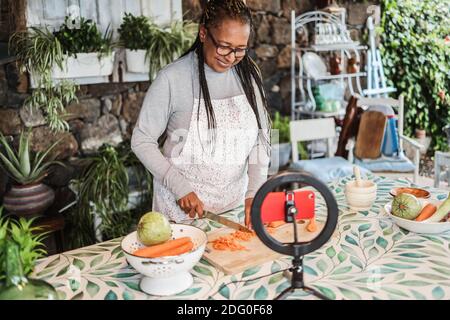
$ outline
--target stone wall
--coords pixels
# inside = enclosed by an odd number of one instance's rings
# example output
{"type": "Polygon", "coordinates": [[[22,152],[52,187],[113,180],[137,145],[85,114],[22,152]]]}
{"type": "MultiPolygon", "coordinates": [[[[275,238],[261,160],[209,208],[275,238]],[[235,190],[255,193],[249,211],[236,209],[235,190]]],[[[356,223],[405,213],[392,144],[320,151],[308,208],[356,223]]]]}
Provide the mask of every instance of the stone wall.
{"type": "MultiPolygon", "coordinates": [[[[31,110],[23,106],[25,100],[29,95],[21,80],[26,82],[26,76],[19,74],[14,62],[4,65],[0,65],[0,132],[15,137],[16,144],[18,135],[24,128],[32,128],[31,150],[42,151],[59,139],[63,139],[51,153],[58,154],[57,159],[66,161],[67,168],[55,166],[55,174],[50,175],[46,182],[55,187],[63,187],[75,176],[78,158],[95,153],[98,148],[104,143],[110,143],[115,145],[131,137],[132,130],[137,119],[146,92],[149,86],[149,82],[82,85],[77,94],[79,101],[66,107],[67,115],[66,119],[71,127],[69,132],[55,134],[46,126],[43,116],[39,110],[31,110]],[[26,91],[25,93],[18,92],[18,88],[26,91]]],[[[5,176],[0,174],[0,198],[6,187],[7,180],[5,176]]]]}
{"type": "MultiPolygon", "coordinates": [[[[24,127],[32,127],[33,138],[32,143],[33,150],[42,150],[62,136],[64,140],[55,151],[59,153],[59,159],[64,160],[69,164],[65,170],[58,166],[47,182],[54,186],[63,186],[80,171],[76,169],[76,159],[93,152],[103,143],[107,142],[115,144],[130,137],[134,125],[137,119],[144,96],[149,86],[148,82],[133,83],[82,85],[78,93],[79,102],[68,106],[67,110],[70,114],[67,119],[70,125],[70,132],[55,135],[45,126],[41,113],[28,111],[22,104],[29,95],[28,80],[26,76],[18,72],[14,62],[4,65],[0,65],[0,130],[3,134],[17,136],[24,127]]],[[[286,114],[290,114],[290,11],[295,8],[297,15],[315,9],[319,2],[311,0],[247,0],[255,21],[255,34],[251,42],[251,54],[256,60],[262,71],[265,86],[268,93],[269,105],[272,110],[279,110],[286,114]]],[[[377,1],[373,0],[364,1],[360,3],[349,0],[338,3],[347,9],[347,22],[355,40],[361,40],[363,26],[367,17],[366,8],[377,1]]],[[[189,11],[186,18],[198,19],[201,12],[201,0],[183,0],[183,12],[189,11]]],[[[5,1],[1,1],[0,12],[0,25],[6,20],[5,1]]],[[[6,187],[6,176],[0,173],[0,199],[6,187]]],[[[25,3],[21,0],[16,3],[25,3]]]]}

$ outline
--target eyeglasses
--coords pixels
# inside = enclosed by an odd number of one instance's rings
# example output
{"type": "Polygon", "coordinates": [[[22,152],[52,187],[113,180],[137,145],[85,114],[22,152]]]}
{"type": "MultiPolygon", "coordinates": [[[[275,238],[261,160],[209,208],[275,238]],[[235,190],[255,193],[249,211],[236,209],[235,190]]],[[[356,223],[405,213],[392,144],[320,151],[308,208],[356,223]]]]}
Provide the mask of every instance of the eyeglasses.
{"type": "Polygon", "coordinates": [[[222,56],[227,56],[233,52],[234,52],[236,58],[239,58],[244,56],[247,54],[248,48],[236,48],[234,49],[228,46],[223,46],[218,44],[218,43],[214,38],[208,28],[207,30],[207,34],[211,39],[216,49],[217,54],[221,55],[222,56]]]}

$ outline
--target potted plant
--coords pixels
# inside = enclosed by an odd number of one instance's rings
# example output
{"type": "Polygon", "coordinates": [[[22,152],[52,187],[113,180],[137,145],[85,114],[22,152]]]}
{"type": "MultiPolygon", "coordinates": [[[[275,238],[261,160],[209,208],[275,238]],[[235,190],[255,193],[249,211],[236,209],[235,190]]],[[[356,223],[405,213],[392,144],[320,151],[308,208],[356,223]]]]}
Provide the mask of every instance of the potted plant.
{"type": "Polygon", "coordinates": [[[97,154],[83,160],[86,164],[79,178],[72,181],[72,188],[77,195],[78,200],[69,217],[69,225],[77,227],[72,230],[74,234],[70,236],[72,247],[79,247],[89,245],[96,242],[123,236],[130,232],[133,228],[136,218],[135,208],[151,205],[152,176],[142,165],[131,150],[128,141],[116,147],[106,144],[100,147],[97,154]],[[133,184],[131,180],[136,180],[133,184]]]}
{"type": "Polygon", "coordinates": [[[112,30],[108,27],[103,37],[97,26],[92,20],[83,18],[72,20],[66,16],[65,20],[58,31],[54,32],[55,39],[60,42],[64,57],[64,64],[62,69],[60,66],[55,66],[52,71],[52,77],[57,79],[87,77],[104,76],[108,76],[113,72],[112,30]]]}
{"type": "Polygon", "coordinates": [[[34,219],[26,219],[22,217],[18,221],[8,218],[2,217],[2,209],[0,206],[0,300],[33,300],[38,299],[53,300],[58,299],[58,295],[55,289],[49,284],[43,280],[33,279],[30,276],[33,271],[36,260],[47,253],[42,247],[42,240],[46,234],[41,232],[41,228],[32,226],[34,219]]]}
{"type": "Polygon", "coordinates": [[[156,27],[152,29],[151,43],[147,51],[149,56],[153,58],[150,59],[150,79],[154,79],[158,71],[165,66],[179,57],[191,46],[195,39],[195,35],[196,25],[190,21],[183,22],[175,22],[171,24],[169,28],[164,28],[156,27]]]}
{"type": "Polygon", "coordinates": [[[47,161],[47,156],[60,140],[57,141],[44,151],[32,154],[29,149],[30,132],[25,135],[21,132],[19,140],[18,151],[15,151],[9,144],[5,136],[0,133],[0,144],[5,149],[0,154],[0,162],[9,176],[15,181],[10,190],[6,192],[3,201],[4,208],[9,212],[19,216],[24,216],[37,215],[43,212],[53,203],[55,195],[53,189],[41,182],[49,172],[49,167],[53,164],[64,165],[58,161],[47,161]]]}
{"type": "Polygon", "coordinates": [[[178,58],[184,52],[190,47],[195,39],[197,25],[191,21],[175,22],[167,27],[160,27],[144,16],[137,16],[127,13],[124,18],[119,30],[121,44],[125,47],[127,68],[128,72],[149,73],[150,79],[154,79],[158,71],[167,64],[178,58]]]}
{"type": "Polygon", "coordinates": [[[279,112],[276,112],[272,123],[272,133],[278,133],[278,143],[272,144],[271,159],[271,163],[276,163],[277,156],[279,161],[278,162],[280,167],[286,166],[288,164],[291,152],[290,133],[290,129],[289,125],[290,121],[288,116],[281,116],[279,112]]]}
{"type": "Polygon", "coordinates": [[[119,40],[122,46],[125,47],[125,54],[127,70],[128,72],[139,73],[148,73],[150,68],[149,62],[149,58],[147,51],[150,45],[152,29],[156,27],[149,19],[148,17],[142,16],[135,16],[130,13],[125,13],[123,21],[118,30],[119,34],[119,40]]]}

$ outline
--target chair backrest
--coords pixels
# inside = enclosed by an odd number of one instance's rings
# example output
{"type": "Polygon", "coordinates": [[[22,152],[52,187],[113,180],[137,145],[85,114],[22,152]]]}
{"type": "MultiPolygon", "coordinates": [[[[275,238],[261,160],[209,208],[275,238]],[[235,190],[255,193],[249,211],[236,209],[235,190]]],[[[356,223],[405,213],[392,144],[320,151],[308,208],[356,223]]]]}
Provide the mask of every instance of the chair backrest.
{"type": "Polygon", "coordinates": [[[332,157],[332,143],[334,138],[336,137],[335,124],[334,118],[321,118],[319,119],[295,120],[290,122],[290,138],[292,146],[292,159],[294,162],[299,160],[298,151],[298,142],[304,141],[308,141],[328,139],[327,140],[328,157],[332,157]]]}
{"type": "MultiPolygon", "coordinates": [[[[399,136],[403,136],[404,120],[404,98],[401,94],[398,99],[390,98],[369,98],[357,96],[357,106],[364,108],[364,107],[377,106],[390,106],[397,110],[398,126],[398,130],[399,136]]],[[[399,144],[400,142],[400,149],[403,150],[402,140],[400,139],[399,144]]]]}

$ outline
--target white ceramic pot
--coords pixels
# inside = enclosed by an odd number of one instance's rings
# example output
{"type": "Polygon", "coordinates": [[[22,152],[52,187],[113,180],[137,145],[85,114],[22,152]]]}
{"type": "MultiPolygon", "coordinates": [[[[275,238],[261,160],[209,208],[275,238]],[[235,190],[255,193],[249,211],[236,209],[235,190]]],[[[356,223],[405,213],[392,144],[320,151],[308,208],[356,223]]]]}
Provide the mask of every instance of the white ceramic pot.
{"type": "Polygon", "coordinates": [[[194,226],[182,224],[171,224],[172,232],[172,238],[174,239],[187,236],[191,238],[194,244],[194,248],[190,252],[175,256],[170,256],[158,258],[143,258],[131,254],[138,249],[145,246],[137,240],[137,233],[136,231],[126,236],[121,243],[121,247],[129,264],[140,273],[144,276],[140,283],[140,288],[145,292],[152,295],[159,295],[164,296],[177,294],[189,288],[193,283],[193,278],[189,271],[199,262],[204,252],[207,241],[207,236],[204,231],[194,226]]]}
{"type": "Polygon", "coordinates": [[[103,76],[108,76],[112,73],[113,69],[113,54],[99,58],[98,53],[78,53],[76,58],[74,57],[67,57],[62,71],[58,66],[53,66],[52,77],[57,79],[70,78],[90,77],[103,76]]]}
{"type": "MultiPolygon", "coordinates": [[[[78,53],[76,58],[65,56],[65,59],[63,63],[63,69],[61,69],[57,66],[53,66],[52,71],[52,79],[63,79],[78,78],[107,76],[111,75],[113,71],[114,61],[114,52],[107,56],[103,56],[99,59],[98,53],[78,53]]],[[[39,75],[31,74],[30,77],[32,88],[36,88],[39,80],[39,75]]]]}
{"type": "Polygon", "coordinates": [[[361,180],[361,186],[357,186],[356,181],[349,181],[346,185],[345,190],[345,194],[348,205],[352,208],[356,210],[369,210],[376,198],[377,190],[377,186],[374,182],[367,180],[361,180]]]}
{"type": "Polygon", "coordinates": [[[127,71],[133,73],[148,73],[150,68],[149,63],[149,59],[145,59],[146,54],[146,50],[141,49],[139,50],[134,50],[126,49],[125,52],[127,71]]]}

